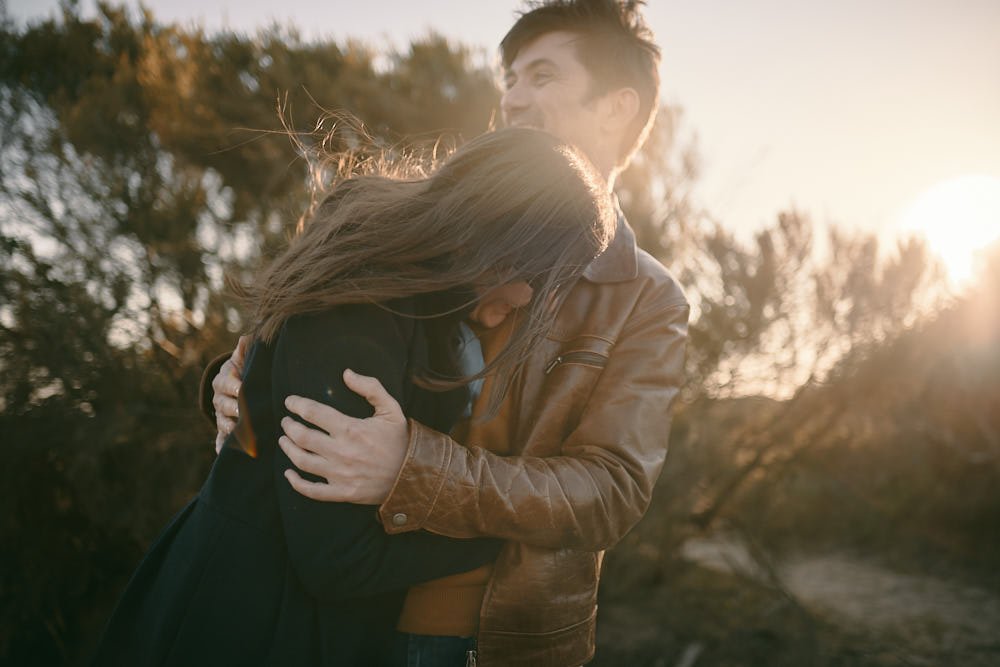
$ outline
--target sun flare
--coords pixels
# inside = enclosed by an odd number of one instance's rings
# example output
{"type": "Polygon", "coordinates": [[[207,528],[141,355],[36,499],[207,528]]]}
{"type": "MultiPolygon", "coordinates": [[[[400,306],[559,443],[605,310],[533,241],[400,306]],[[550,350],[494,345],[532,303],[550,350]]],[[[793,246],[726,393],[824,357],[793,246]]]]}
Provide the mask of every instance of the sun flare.
{"type": "Polygon", "coordinates": [[[904,232],[923,234],[931,251],[939,256],[952,283],[957,286],[967,285],[975,276],[977,252],[1000,238],[1000,179],[993,176],[976,174],[962,176],[937,184],[919,196],[905,209],[900,218],[900,226],[904,232]]]}

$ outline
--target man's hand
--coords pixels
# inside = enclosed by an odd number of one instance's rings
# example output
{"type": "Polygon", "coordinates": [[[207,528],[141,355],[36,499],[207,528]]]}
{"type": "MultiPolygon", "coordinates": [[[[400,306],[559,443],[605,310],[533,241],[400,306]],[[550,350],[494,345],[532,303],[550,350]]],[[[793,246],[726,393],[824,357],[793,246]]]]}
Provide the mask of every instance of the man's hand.
{"type": "Polygon", "coordinates": [[[219,372],[212,381],[213,395],[212,401],[216,416],[217,432],[215,443],[216,453],[219,453],[226,438],[235,427],[239,414],[238,395],[240,390],[242,373],[249,340],[248,336],[241,336],[231,356],[221,367],[219,372]]]}
{"type": "Polygon", "coordinates": [[[305,480],[294,470],[286,470],[285,476],[296,491],[310,498],[321,501],[377,505],[382,503],[389,494],[405,458],[408,442],[407,422],[399,405],[377,379],[359,375],[347,369],[343,377],[348,388],[365,398],[376,410],[371,418],[362,419],[346,416],[332,407],[303,397],[289,396],[284,403],[288,410],[322,430],[310,428],[288,417],[281,420],[285,435],[279,438],[279,445],[297,468],[323,478],[326,482],[312,482],[305,480]]]}

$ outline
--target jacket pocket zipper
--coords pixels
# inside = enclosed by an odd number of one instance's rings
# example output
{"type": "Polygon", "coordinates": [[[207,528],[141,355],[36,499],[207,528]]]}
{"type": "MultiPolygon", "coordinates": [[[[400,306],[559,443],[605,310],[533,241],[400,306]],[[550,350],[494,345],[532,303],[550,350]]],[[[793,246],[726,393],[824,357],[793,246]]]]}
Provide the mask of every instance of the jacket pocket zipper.
{"type": "Polygon", "coordinates": [[[585,351],[571,352],[558,356],[549,363],[545,369],[544,374],[547,375],[553,371],[558,365],[569,363],[579,363],[579,364],[602,368],[607,364],[608,358],[603,355],[597,353],[585,351]]]}

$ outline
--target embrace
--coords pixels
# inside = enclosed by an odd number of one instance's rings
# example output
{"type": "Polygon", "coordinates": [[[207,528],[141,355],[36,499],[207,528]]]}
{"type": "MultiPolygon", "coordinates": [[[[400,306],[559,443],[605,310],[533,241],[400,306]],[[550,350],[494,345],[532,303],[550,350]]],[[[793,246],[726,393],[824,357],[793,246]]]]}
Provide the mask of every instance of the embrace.
{"type": "Polygon", "coordinates": [[[507,128],[475,138],[444,159],[407,173],[401,166],[339,178],[287,248],[240,291],[253,320],[235,351],[206,369],[201,407],[217,422],[219,456],[201,490],[162,533],[130,581],[98,647],[94,665],[484,666],[511,665],[566,667],[585,664],[594,654],[597,591],[603,551],[616,543],[644,514],[665,458],[671,405],[682,385],[688,306],[680,287],[662,265],[638,247],[612,193],[615,178],[646,139],[657,110],[659,51],[633,0],[563,0],[534,3],[501,42],[504,82],[501,110],[507,128]]]}

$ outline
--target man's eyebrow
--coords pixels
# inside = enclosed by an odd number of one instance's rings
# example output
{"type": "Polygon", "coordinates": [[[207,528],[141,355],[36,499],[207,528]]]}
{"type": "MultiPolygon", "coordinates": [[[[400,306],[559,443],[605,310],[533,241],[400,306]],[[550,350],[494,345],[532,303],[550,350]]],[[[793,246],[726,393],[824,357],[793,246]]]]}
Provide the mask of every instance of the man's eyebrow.
{"type": "Polygon", "coordinates": [[[539,68],[545,66],[549,66],[554,68],[558,68],[555,62],[548,58],[538,58],[528,63],[525,67],[526,70],[531,70],[539,68]]]}
{"type": "MultiPolygon", "coordinates": [[[[558,69],[558,65],[549,58],[542,57],[531,61],[524,66],[522,70],[531,71],[546,66],[558,69]]],[[[511,68],[507,68],[504,73],[505,78],[509,78],[517,75],[511,68]]]]}

